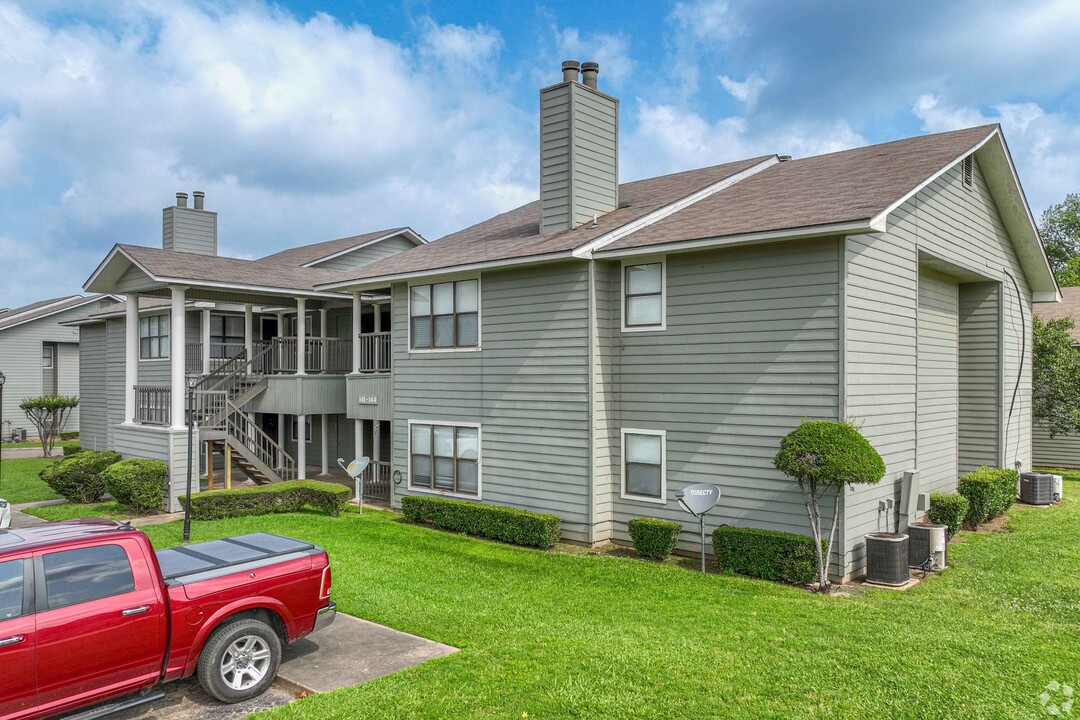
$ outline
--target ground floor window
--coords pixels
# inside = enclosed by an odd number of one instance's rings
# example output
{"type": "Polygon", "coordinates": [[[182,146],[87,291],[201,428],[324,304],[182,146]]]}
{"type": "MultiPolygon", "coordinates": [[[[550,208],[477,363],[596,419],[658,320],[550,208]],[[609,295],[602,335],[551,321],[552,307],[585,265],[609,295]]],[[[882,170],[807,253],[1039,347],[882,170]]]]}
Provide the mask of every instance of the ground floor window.
{"type": "Polygon", "coordinates": [[[624,498],[661,502],[666,502],[666,432],[656,430],[622,429],[622,494],[624,498]]]}
{"type": "Polygon", "coordinates": [[[419,421],[410,423],[409,443],[410,467],[410,487],[479,497],[480,492],[480,428],[476,425],[462,425],[440,424],[419,421]]]}

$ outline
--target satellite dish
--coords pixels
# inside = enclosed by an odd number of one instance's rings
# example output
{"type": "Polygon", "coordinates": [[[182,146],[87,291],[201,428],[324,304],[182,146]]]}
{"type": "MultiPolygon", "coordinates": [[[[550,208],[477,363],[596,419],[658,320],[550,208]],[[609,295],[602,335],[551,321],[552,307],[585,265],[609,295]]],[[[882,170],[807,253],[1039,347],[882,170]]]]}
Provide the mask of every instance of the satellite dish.
{"type": "Polygon", "coordinates": [[[699,483],[685,488],[676,495],[677,499],[685,510],[696,516],[704,515],[716,505],[720,497],[720,490],[717,485],[709,483],[699,483]]]}
{"type": "MultiPolygon", "coordinates": [[[[367,468],[370,463],[370,459],[367,457],[361,457],[349,463],[345,468],[346,472],[354,479],[358,478],[367,468]]],[[[338,461],[342,463],[344,461],[338,461]]]]}

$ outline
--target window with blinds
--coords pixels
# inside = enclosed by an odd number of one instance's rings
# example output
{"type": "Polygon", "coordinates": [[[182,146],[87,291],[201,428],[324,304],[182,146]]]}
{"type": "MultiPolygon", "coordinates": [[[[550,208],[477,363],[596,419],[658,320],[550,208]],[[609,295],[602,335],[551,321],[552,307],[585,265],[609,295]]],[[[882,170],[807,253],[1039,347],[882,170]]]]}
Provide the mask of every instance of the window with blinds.
{"type": "Polygon", "coordinates": [[[480,430],[478,426],[453,425],[416,422],[410,424],[409,444],[410,466],[409,483],[411,488],[478,497],[480,492],[480,430]]]}
{"type": "Polygon", "coordinates": [[[415,285],[410,288],[410,347],[415,350],[460,349],[476,349],[479,345],[480,330],[479,325],[479,283],[476,279],[425,285],[415,285]]]}
{"type": "Polygon", "coordinates": [[[665,324],[665,276],[663,262],[654,262],[643,264],[625,265],[623,281],[623,329],[663,329],[665,324]]]}

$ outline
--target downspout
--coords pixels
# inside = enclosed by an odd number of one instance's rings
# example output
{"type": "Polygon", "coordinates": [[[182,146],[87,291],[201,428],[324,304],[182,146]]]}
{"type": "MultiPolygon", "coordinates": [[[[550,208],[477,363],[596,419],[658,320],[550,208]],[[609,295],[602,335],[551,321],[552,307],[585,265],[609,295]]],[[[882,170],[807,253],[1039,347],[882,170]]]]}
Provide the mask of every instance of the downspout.
{"type": "Polygon", "coordinates": [[[589,544],[595,543],[595,506],[596,484],[595,431],[595,372],[596,368],[595,345],[598,339],[598,331],[596,319],[595,284],[595,259],[590,257],[588,261],[588,300],[587,304],[588,320],[588,373],[587,390],[588,394],[587,411],[588,434],[587,441],[587,452],[589,468],[588,477],[587,510],[588,536],[589,544]]]}

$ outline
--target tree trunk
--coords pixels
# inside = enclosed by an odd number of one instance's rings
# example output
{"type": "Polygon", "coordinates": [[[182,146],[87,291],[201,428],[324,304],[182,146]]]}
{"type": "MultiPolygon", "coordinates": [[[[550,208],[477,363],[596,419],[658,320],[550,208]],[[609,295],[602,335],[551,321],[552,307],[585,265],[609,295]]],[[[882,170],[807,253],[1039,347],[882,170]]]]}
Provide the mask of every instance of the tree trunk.
{"type": "Polygon", "coordinates": [[[810,524],[818,567],[819,583],[819,589],[823,591],[828,589],[828,582],[827,571],[821,547],[820,508],[818,498],[814,492],[804,487],[800,484],[810,524]]]}

